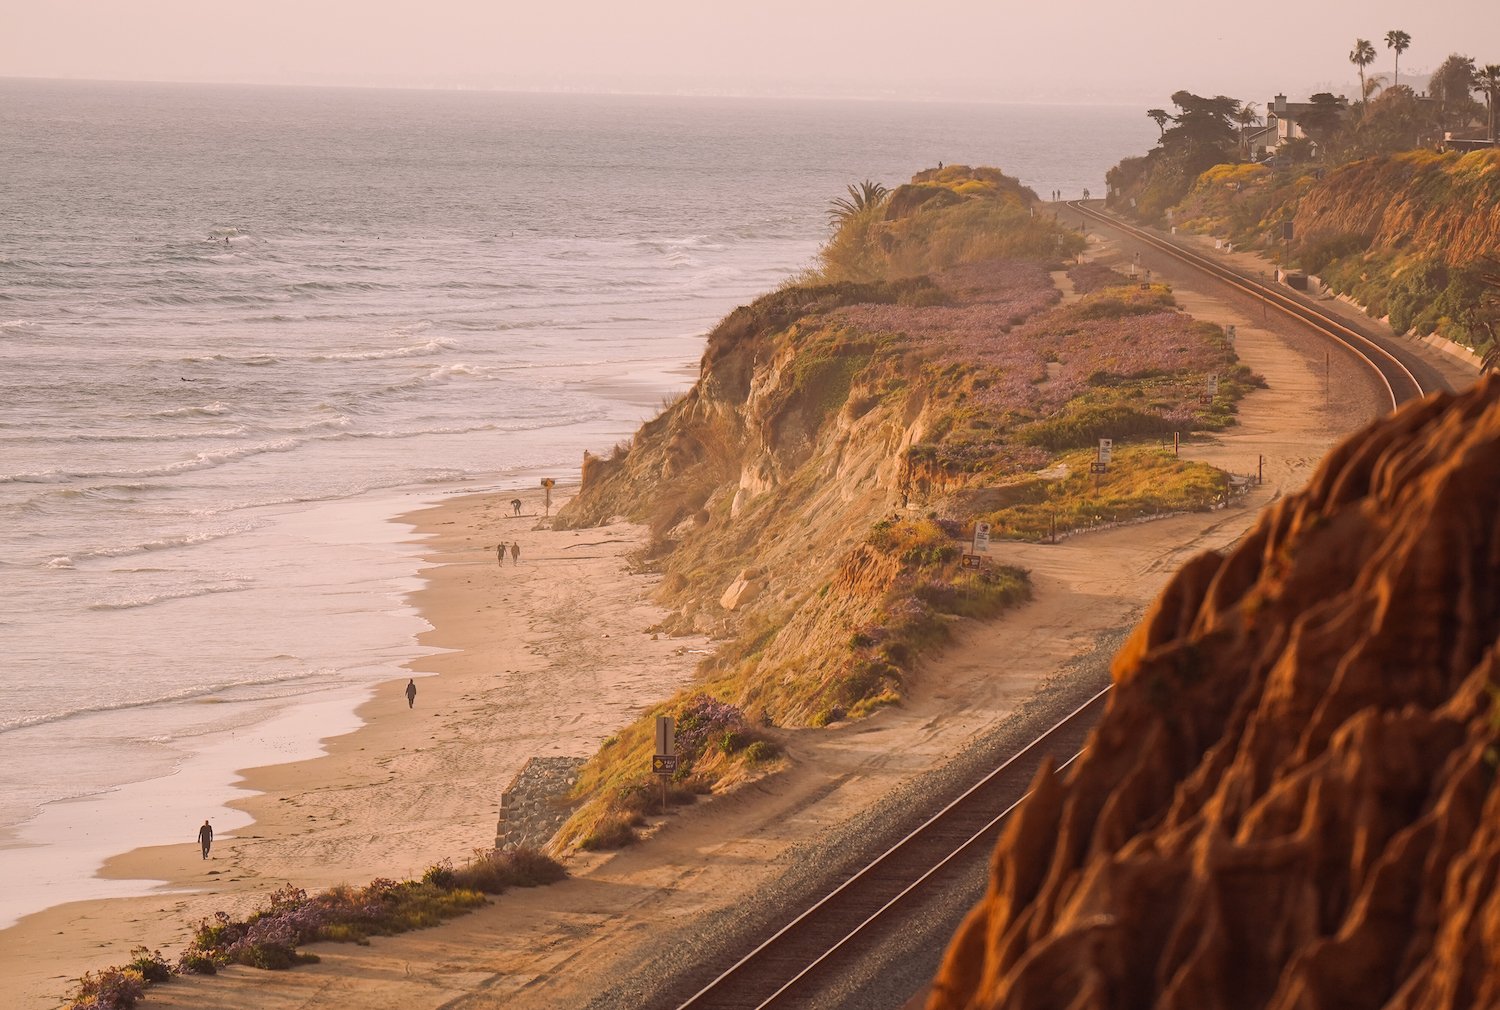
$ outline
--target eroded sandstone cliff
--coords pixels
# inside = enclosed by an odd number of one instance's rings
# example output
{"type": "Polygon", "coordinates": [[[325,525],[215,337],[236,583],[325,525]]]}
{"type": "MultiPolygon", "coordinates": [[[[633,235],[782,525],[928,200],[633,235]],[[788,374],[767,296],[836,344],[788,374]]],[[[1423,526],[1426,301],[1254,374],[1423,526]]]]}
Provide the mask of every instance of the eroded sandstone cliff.
{"type": "Polygon", "coordinates": [[[1113,698],[1086,751],[1063,779],[1044,775],[996,849],[988,894],[954,938],[927,1005],[932,1010],[963,1008],[1153,1008],[1183,1010],[1500,1007],[1500,788],[1496,787],[1500,653],[1500,376],[1459,397],[1436,396],[1378,422],[1334,450],[1306,490],[1273,506],[1232,554],[1199,556],[1176,576],[1115,660],[1113,698]]]}

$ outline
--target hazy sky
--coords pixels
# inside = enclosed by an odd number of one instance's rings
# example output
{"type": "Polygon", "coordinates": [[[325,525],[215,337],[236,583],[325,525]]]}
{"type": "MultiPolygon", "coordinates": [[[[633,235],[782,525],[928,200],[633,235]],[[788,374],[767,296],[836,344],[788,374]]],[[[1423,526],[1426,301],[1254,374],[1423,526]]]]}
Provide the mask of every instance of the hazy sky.
{"type": "Polygon", "coordinates": [[[1357,36],[1374,41],[1380,56],[1371,71],[1390,74],[1386,30],[1399,27],[1414,37],[1401,69],[1421,73],[1455,51],[1500,64],[1500,3],[1495,0],[1323,0],[1229,3],[1218,0],[990,0],[935,0],[926,4],[881,0],[527,0],[0,0],[0,76],[431,87],[1110,102],[1161,104],[1178,88],[1262,102],[1280,88],[1299,98],[1311,88],[1356,91],[1347,54],[1357,36]]]}

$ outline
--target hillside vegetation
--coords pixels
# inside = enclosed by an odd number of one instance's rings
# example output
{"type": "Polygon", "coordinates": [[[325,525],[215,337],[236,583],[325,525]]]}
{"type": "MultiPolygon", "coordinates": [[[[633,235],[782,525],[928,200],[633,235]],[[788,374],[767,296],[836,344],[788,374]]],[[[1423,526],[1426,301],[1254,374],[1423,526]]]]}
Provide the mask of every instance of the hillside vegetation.
{"type": "Polygon", "coordinates": [[[1285,255],[1291,263],[1315,274],[1335,291],[1360,303],[1377,317],[1387,316],[1396,332],[1436,333],[1481,351],[1493,344],[1497,309],[1489,298],[1500,252],[1500,150],[1462,154],[1414,150],[1350,163],[1323,170],[1309,166],[1274,169],[1256,165],[1218,165],[1202,174],[1172,216],[1181,229],[1228,237],[1236,243],[1285,255]],[[1283,222],[1292,222],[1294,239],[1286,244],[1281,238],[1283,222]]]}
{"type": "Polygon", "coordinates": [[[652,716],[678,716],[680,763],[672,794],[678,801],[761,774],[778,763],[777,727],[825,725],[897,702],[961,622],[990,617],[1028,597],[1026,573],[1001,565],[966,571],[959,564],[975,519],[990,517],[1005,535],[1032,538],[1103,522],[1159,511],[1210,507],[1223,496],[1223,476],[1206,466],[1178,462],[1156,445],[1173,431],[1222,427],[1251,381],[1220,331],[1179,313],[1167,288],[1130,286],[1099,268],[1080,268],[1081,298],[1065,306],[1049,272],[1081,248],[1081,237],[1033,210],[1034,196],[994,169],[954,167],[927,173],[863,206],[851,199],[813,275],[732,312],[710,334],[696,385],[607,458],[586,456],[581,490],[558,522],[583,527],[621,516],[649,525],[652,540],[639,563],[662,577],[658,598],[671,612],[659,631],[709,633],[721,644],[700,668],[700,683],[608,741],[580,778],[579,795],[588,801],[559,836],[559,847],[622,845],[659,798],[649,776],[652,716]],[[1088,448],[1101,436],[1139,443],[1121,450],[1105,487],[1086,481],[1088,448]],[[1208,374],[1221,376],[1217,401],[1199,402],[1208,374]]]}
{"type": "MultiPolygon", "coordinates": [[[[1482,110],[1470,96],[1477,87],[1486,98],[1490,142],[1494,143],[1496,102],[1500,97],[1500,65],[1477,67],[1472,59],[1454,53],[1432,77],[1433,95],[1420,97],[1409,87],[1395,85],[1376,96],[1374,86],[1355,102],[1327,93],[1313,94],[1307,102],[1287,104],[1280,97],[1265,119],[1277,116],[1277,131],[1261,132],[1257,107],[1225,96],[1205,98],[1183,90],[1171,95],[1176,114],[1157,108],[1146,112],[1163,130],[1158,144],[1144,156],[1124,159],[1107,174],[1109,207],[1146,223],[1227,238],[1237,245],[1263,249],[1278,262],[1314,273],[1333,291],[1351,298],[1400,333],[1438,334],[1497,360],[1496,341],[1500,328],[1500,148],[1439,153],[1431,149],[1447,132],[1471,130],[1482,110]],[[1252,136],[1268,147],[1253,150],[1252,136]]],[[[1351,56],[1362,69],[1373,52],[1365,42],[1351,56]]]]}

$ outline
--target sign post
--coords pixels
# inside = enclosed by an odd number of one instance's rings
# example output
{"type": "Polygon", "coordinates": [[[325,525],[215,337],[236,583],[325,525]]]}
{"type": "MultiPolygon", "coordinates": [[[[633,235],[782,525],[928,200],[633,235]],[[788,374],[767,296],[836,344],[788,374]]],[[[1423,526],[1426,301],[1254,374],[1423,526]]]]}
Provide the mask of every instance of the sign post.
{"type": "Polygon", "coordinates": [[[540,483],[544,491],[544,517],[550,516],[551,490],[555,485],[555,480],[552,478],[542,478],[540,483]]]}
{"type": "Polygon", "coordinates": [[[1094,488],[1097,493],[1101,475],[1107,473],[1109,464],[1112,458],[1112,438],[1100,438],[1096,461],[1090,463],[1090,471],[1094,477],[1094,488]]]}
{"type": "Polygon", "coordinates": [[[667,780],[676,772],[678,763],[675,751],[675,719],[671,716],[661,715],[656,718],[655,733],[655,751],[652,761],[652,772],[660,777],[662,796],[662,812],[666,813],[667,799],[667,780]]]}
{"type": "Polygon", "coordinates": [[[987,553],[990,541],[991,525],[986,522],[975,522],[971,553],[976,554],[987,553]]]}

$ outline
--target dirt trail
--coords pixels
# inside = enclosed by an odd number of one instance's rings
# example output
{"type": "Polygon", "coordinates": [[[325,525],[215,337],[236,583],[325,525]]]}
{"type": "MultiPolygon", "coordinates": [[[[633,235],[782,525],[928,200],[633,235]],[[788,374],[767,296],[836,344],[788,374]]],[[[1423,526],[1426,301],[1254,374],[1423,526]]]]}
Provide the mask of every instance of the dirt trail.
{"type": "MultiPolygon", "coordinates": [[[[546,889],[509,893],[484,910],[440,927],[360,945],[319,945],[320,964],[280,974],[235,967],[213,979],[189,978],[155,990],[142,1007],[332,1010],[356,1005],[374,1010],[507,1007],[513,1010],[581,1006],[653,952],[653,938],[698,916],[733,910],[785,872],[785,861],[795,848],[841,824],[917,774],[930,770],[1008,715],[1105,632],[1131,622],[1183,560],[1200,551],[1222,548],[1244,533],[1260,506],[1301,485],[1331,444],[1381,409],[1371,382],[1353,365],[1341,367],[1336,392],[1325,404],[1322,347],[1283,321],[1255,319],[1254,307],[1217,297],[1204,281],[1168,274],[1183,307],[1202,319],[1236,324],[1240,358],[1269,382],[1241,403],[1238,428],[1183,444],[1183,455],[1250,475],[1264,456],[1264,482],[1220,512],[1177,516],[1069,538],[1056,545],[995,544],[990,557],[1031,570],[1035,601],[998,621],[966,628],[959,641],[921,671],[909,702],[858,724],[790,734],[791,771],[676,815],[645,844],[614,854],[580,856],[569,865],[573,878],[546,889]]],[[[561,613],[534,613],[525,639],[556,638],[561,613]]],[[[1090,257],[1110,264],[1130,261],[1108,237],[1090,236],[1090,257]]],[[[609,662],[594,641],[569,663],[609,662]]]]}

